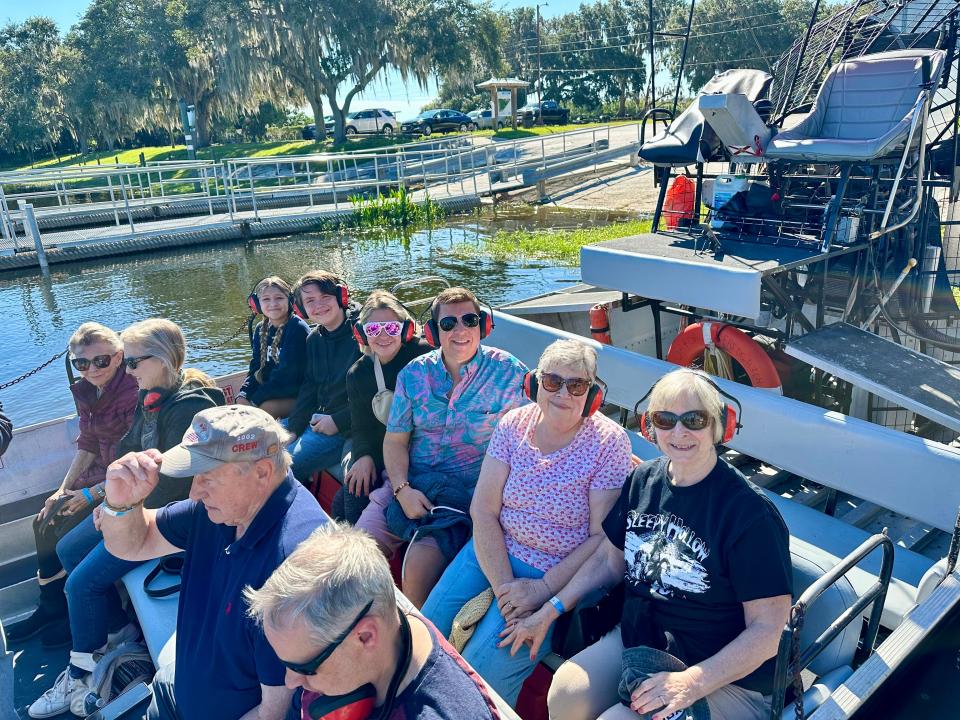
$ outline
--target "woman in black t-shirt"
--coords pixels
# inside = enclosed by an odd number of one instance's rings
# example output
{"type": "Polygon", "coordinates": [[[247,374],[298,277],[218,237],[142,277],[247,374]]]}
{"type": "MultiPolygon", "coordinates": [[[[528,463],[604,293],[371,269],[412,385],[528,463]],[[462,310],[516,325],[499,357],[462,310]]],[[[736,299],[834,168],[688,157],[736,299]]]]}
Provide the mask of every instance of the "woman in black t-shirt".
{"type": "Polygon", "coordinates": [[[746,720],[769,717],[775,654],[791,603],[792,577],[787,528],[776,509],[761,491],[717,455],[716,446],[737,425],[713,381],[700,372],[684,369],[665,375],[653,389],[645,419],[663,456],[638,467],[623,487],[620,497],[604,522],[605,540],[565,587],[534,614],[504,631],[514,653],[527,642],[535,653],[552,622],[593,588],[625,582],[627,593],[620,627],[564,664],[555,675],[548,700],[552,720],[651,718],[661,720],[703,698],[708,702],[712,720],[746,720]],[[622,650],[644,645],[671,653],[687,665],[686,671],[654,673],[632,692],[629,706],[618,704],[622,650]]]}

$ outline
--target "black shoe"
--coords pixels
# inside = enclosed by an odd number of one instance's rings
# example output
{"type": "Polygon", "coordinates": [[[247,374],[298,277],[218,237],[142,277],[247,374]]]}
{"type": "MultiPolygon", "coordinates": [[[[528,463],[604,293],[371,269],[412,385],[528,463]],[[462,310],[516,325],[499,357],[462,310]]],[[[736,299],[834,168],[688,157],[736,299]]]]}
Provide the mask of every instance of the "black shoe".
{"type": "Polygon", "coordinates": [[[25,619],[7,626],[5,632],[7,640],[12,643],[20,643],[42,632],[49,627],[61,622],[68,622],[68,617],[66,599],[64,594],[65,578],[60,579],[40,586],[40,603],[34,612],[25,619]]]}
{"type": "Polygon", "coordinates": [[[47,625],[42,632],[41,637],[41,645],[45,648],[58,648],[70,646],[72,643],[72,635],[68,618],[63,617],[47,625]]]}
{"type": "Polygon", "coordinates": [[[8,642],[13,643],[20,643],[27,640],[44,631],[63,619],[52,614],[41,604],[31,615],[24,619],[6,627],[5,631],[8,642]]]}

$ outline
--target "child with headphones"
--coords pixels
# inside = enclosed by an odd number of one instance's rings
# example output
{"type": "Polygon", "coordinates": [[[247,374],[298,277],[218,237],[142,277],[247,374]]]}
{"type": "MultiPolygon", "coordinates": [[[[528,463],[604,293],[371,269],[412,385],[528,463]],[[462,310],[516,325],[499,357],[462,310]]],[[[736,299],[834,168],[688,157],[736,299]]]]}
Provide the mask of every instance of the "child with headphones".
{"type": "Polygon", "coordinates": [[[236,399],[237,404],[252,405],[260,408],[277,418],[285,417],[290,413],[303,380],[306,363],[306,340],[309,330],[307,324],[295,314],[291,286],[278,276],[270,276],[260,281],[248,297],[248,304],[252,312],[264,316],[251,335],[252,355],[247,376],[236,399]]]}
{"type": "Polygon", "coordinates": [[[295,404],[286,422],[288,430],[298,437],[288,446],[293,459],[292,471],[298,480],[306,485],[316,471],[341,463],[344,447],[351,434],[351,417],[346,385],[347,371],[361,356],[353,331],[360,305],[351,301],[348,288],[342,279],[329,271],[313,270],[301,277],[294,290],[294,303],[313,328],[306,341],[306,370],[295,404]]]}

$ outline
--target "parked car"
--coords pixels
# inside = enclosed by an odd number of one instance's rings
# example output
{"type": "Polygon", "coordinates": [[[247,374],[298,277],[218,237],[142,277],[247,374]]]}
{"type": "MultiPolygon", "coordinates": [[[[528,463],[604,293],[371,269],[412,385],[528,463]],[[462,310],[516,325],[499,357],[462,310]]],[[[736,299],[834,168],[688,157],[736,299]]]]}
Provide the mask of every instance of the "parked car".
{"type": "Polygon", "coordinates": [[[429,135],[435,132],[465,132],[477,129],[477,126],[469,116],[456,110],[442,109],[425,111],[412,120],[402,123],[401,130],[406,133],[429,135]]]}
{"type": "Polygon", "coordinates": [[[388,136],[392,135],[397,130],[399,123],[391,111],[381,108],[361,110],[348,114],[345,123],[345,135],[368,134],[377,134],[381,133],[388,136]]]}
{"type": "MultiPolygon", "coordinates": [[[[493,118],[493,112],[489,109],[483,110],[475,110],[467,113],[468,116],[479,129],[494,129],[493,118]]],[[[509,120],[500,115],[497,121],[497,129],[502,129],[509,120]]]]}
{"type": "Polygon", "coordinates": [[[517,116],[518,122],[523,122],[525,115],[529,114],[533,124],[537,124],[542,110],[543,120],[544,124],[567,124],[569,119],[569,110],[560,106],[556,101],[550,100],[545,100],[539,103],[535,102],[526,104],[518,110],[517,116]]]}
{"type": "MultiPolygon", "coordinates": [[[[305,126],[301,131],[301,135],[304,140],[316,140],[317,137],[316,132],[316,123],[312,123],[305,126]]],[[[333,115],[324,115],[324,122],[325,128],[328,134],[332,131],[333,123],[333,115]]]]}

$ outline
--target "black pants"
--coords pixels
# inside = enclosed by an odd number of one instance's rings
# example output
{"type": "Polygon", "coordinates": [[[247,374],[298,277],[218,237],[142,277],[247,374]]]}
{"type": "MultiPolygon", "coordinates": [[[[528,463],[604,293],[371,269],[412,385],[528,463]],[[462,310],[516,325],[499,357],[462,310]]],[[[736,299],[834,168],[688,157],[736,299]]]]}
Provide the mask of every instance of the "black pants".
{"type": "Polygon", "coordinates": [[[51,518],[48,514],[42,522],[35,518],[33,522],[33,528],[37,552],[38,572],[39,578],[46,579],[54,577],[63,569],[56,551],[56,545],[63,536],[93,512],[93,506],[87,506],[69,515],[56,515],[51,518]]]}

